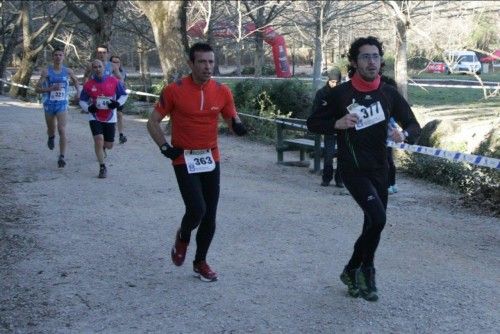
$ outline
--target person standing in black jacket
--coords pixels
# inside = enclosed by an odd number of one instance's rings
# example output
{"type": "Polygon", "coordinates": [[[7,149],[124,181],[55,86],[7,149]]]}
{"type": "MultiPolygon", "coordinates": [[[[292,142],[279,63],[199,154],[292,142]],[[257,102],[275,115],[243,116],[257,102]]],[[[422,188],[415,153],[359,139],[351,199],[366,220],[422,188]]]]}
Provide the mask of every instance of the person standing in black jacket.
{"type": "MultiPolygon", "coordinates": [[[[333,161],[336,150],[335,146],[336,138],[336,134],[324,134],[324,160],[321,186],[329,186],[330,183],[334,176],[333,169],[333,161]]],[[[341,83],[341,74],[340,69],[334,68],[328,72],[328,80],[325,85],[317,91],[313,102],[312,113],[319,112],[320,109],[325,108],[324,102],[330,91],[332,89],[336,86],[341,83]]],[[[340,173],[337,162],[337,167],[335,173],[335,182],[336,186],[342,188],[344,187],[340,176],[340,173]]]]}
{"type": "Polygon", "coordinates": [[[354,245],[354,252],[340,276],[343,283],[347,285],[349,295],[353,297],[360,296],[369,301],[378,301],[378,293],[375,281],[375,273],[374,258],[386,220],[386,212],[388,195],[387,184],[388,169],[386,143],[389,117],[394,117],[404,131],[393,131],[392,138],[395,142],[415,142],[420,134],[421,128],[406,100],[399,94],[395,88],[382,82],[379,75],[383,54],[382,43],[375,37],[369,36],[356,39],[351,45],[348,53],[350,81],[333,88],[324,101],[325,108],[312,113],[307,122],[308,129],[313,133],[328,134],[338,133],[338,161],[344,185],[364,212],[364,220],[362,232],[354,245]]]}

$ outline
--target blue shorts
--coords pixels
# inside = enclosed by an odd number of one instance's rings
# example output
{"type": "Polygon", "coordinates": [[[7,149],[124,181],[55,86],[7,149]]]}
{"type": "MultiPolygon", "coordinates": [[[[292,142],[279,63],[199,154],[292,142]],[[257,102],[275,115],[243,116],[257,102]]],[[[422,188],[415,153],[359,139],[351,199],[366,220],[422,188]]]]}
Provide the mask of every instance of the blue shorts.
{"type": "Polygon", "coordinates": [[[51,104],[45,104],[43,105],[44,109],[44,112],[49,114],[51,115],[55,115],[59,113],[66,112],[68,108],[68,104],[66,103],[64,104],[55,104],[57,105],[51,104]]]}

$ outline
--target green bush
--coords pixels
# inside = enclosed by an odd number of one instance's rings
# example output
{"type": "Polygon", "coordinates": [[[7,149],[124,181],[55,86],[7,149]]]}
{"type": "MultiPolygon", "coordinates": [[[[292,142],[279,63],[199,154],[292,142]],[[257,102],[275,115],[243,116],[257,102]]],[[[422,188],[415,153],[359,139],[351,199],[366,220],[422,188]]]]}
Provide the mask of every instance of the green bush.
{"type": "Polygon", "coordinates": [[[303,81],[295,80],[284,80],[273,83],[270,95],[271,99],[276,105],[281,114],[289,114],[290,112],[291,117],[304,119],[308,117],[311,111],[312,103],[310,92],[303,81]]]}
{"type": "Polygon", "coordinates": [[[241,70],[241,74],[244,75],[251,75],[255,74],[255,67],[251,66],[246,66],[241,70]]]}
{"type": "Polygon", "coordinates": [[[239,112],[260,117],[265,119],[246,116],[242,116],[251,134],[256,137],[267,142],[274,140],[276,133],[275,123],[271,121],[277,117],[283,117],[306,118],[310,112],[312,102],[307,85],[298,80],[282,80],[278,81],[262,80],[247,80],[238,82],[234,85],[233,92],[235,104],[239,112]]]}
{"type": "Polygon", "coordinates": [[[235,103],[238,109],[254,109],[260,112],[257,115],[274,117],[279,116],[290,116],[296,118],[306,118],[310,112],[312,101],[307,85],[301,81],[297,80],[282,80],[278,81],[260,80],[245,80],[237,83],[234,87],[233,92],[235,103]]]}

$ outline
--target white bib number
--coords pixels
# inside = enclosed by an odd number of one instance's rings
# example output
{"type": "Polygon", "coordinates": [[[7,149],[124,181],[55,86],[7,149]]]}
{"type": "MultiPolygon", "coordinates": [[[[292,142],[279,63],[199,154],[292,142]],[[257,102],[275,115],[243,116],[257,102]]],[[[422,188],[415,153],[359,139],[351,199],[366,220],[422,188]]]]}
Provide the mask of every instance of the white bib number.
{"type": "Polygon", "coordinates": [[[108,106],[109,101],[110,103],[110,98],[102,96],[98,97],[97,97],[96,101],[96,105],[97,109],[109,109],[108,106]]]}
{"type": "Polygon", "coordinates": [[[205,149],[201,150],[184,150],[184,156],[187,168],[188,174],[207,172],[215,170],[215,162],[213,158],[212,153],[210,149],[205,149]]]}
{"type": "Polygon", "coordinates": [[[52,91],[51,90],[49,99],[52,101],[60,101],[65,100],[65,89],[63,88],[59,88],[58,90],[52,91]]]}
{"type": "Polygon", "coordinates": [[[358,104],[354,102],[347,107],[349,113],[353,113],[357,114],[359,119],[357,125],[356,123],[355,129],[358,130],[363,129],[372,125],[380,122],[385,121],[385,115],[382,107],[379,101],[377,101],[367,107],[358,104]]]}

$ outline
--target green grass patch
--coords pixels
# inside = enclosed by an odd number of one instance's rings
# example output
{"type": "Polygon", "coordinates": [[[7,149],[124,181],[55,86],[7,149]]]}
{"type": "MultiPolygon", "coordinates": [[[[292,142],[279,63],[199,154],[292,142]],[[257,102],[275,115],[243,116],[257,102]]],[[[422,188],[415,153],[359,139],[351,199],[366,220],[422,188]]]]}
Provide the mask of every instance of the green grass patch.
{"type": "Polygon", "coordinates": [[[483,103],[487,102],[488,103],[498,104],[500,101],[498,97],[494,98],[490,101],[485,101],[484,98],[483,90],[479,89],[451,88],[409,86],[408,89],[409,103],[429,107],[435,106],[448,105],[459,105],[475,103],[479,102],[483,103]]]}

